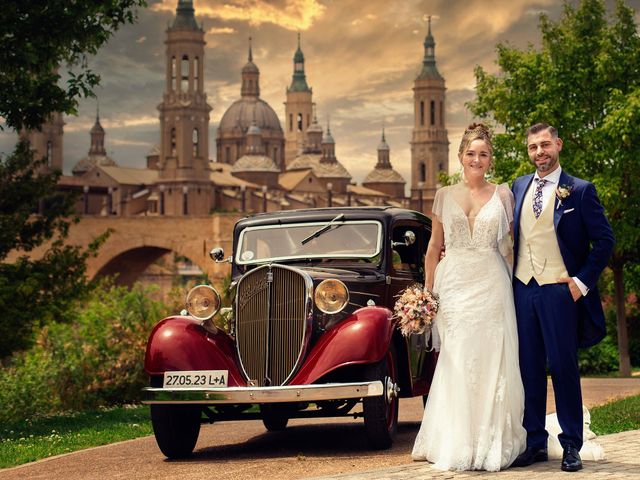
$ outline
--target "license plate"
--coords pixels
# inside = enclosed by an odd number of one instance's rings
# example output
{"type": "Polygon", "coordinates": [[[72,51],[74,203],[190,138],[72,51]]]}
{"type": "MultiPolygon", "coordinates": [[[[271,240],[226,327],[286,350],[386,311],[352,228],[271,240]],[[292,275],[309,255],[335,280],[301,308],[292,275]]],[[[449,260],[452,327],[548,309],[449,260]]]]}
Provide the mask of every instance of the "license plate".
{"type": "Polygon", "coordinates": [[[183,388],[185,389],[192,388],[227,387],[228,370],[209,370],[207,371],[169,371],[164,374],[163,388],[183,388]]]}

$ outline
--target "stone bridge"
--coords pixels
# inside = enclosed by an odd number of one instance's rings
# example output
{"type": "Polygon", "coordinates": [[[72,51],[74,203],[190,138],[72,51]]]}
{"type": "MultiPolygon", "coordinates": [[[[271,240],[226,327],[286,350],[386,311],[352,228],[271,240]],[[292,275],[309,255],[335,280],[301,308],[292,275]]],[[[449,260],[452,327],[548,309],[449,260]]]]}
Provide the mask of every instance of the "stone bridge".
{"type": "MultiPolygon", "coordinates": [[[[111,228],[112,233],[99,250],[97,256],[89,259],[87,275],[91,279],[102,276],[118,274],[117,283],[131,286],[146,269],[157,259],[170,252],[186,257],[207,274],[210,280],[216,282],[230,272],[229,263],[217,264],[209,258],[209,251],[216,246],[224,247],[226,257],[231,254],[233,235],[233,226],[240,216],[236,214],[216,214],[204,216],[150,216],[128,217],[82,216],[79,223],[71,226],[66,243],[85,247],[101,234],[111,228]]],[[[36,258],[44,252],[44,247],[32,252],[36,258]]]]}

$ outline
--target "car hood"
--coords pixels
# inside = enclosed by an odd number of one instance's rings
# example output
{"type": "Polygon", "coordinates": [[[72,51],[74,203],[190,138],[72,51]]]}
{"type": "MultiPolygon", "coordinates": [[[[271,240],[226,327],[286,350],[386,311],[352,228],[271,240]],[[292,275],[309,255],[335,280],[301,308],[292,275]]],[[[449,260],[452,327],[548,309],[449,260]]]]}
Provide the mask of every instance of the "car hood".
{"type": "Polygon", "coordinates": [[[308,266],[295,266],[300,270],[305,272],[311,276],[314,280],[314,284],[328,278],[338,279],[346,283],[355,282],[374,282],[384,280],[384,275],[372,268],[370,269],[351,269],[343,267],[338,268],[332,267],[308,266]]]}

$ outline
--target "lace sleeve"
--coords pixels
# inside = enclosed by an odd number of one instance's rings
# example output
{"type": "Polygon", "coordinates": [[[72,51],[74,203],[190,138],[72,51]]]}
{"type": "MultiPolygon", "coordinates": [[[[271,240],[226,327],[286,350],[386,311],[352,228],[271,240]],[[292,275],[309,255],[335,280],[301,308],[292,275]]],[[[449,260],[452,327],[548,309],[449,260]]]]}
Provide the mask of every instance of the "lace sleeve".
{"type": "Polygon", "coordinates": [[[442,187],[436,191],[436,192],[432,209],[432,212],[441,223],[444,223],[442,217],[444,200],[446,189],[448,187],[442,187]]]}
{"type": "Polygon", "coordinates": [[[504,214],[501,217],[499,224],[497,240],[498,240],[498,248],[505,261],[509,273],[512,274],[513,266],[513,240],[511,236],[511,229],[513,221],[513,215],[515,203],[513,194],[506,183],[497,187],[499,196],[504,208],[503,209],[504,214]]]}
{"type": "Polygon", "coordinates": [[[515,203],[514,195],[506,183],[497,186],[498,192],[506,213],[507,221],[509,225],[513,222],[513,218],[515,203]]]}

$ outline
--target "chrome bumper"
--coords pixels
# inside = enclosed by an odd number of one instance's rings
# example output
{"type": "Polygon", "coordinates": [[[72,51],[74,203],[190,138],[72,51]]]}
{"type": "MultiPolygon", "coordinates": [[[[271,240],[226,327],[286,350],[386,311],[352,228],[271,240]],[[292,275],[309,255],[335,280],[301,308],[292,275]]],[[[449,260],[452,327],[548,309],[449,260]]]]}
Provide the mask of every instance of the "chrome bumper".
{"type": "Polygon", "coordinates": [[[371,382],[347,383],[339,383],[315,385],[260,387],[235,387],[200,389],[153,388],[153,387],[144,388],[146,399],[141,403],[150,404],[243,404],[266,403],[299,402],[309,402],[327,400],[383,396],[383,385],[381,381],[373,381],[371,382]]]}

